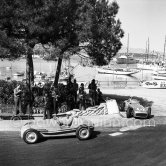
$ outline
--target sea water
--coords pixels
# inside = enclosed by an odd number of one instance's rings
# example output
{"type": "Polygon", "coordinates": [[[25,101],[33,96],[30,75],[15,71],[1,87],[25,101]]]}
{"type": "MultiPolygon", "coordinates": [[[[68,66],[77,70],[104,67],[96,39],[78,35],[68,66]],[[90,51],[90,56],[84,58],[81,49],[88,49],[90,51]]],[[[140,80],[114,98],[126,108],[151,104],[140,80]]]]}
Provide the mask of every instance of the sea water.
{"type": "MultiPolygon", "coordinates": [[[[74,60],[70,64],[74,67],[73,71],[78,82],[89,82],[93,79],[98,80],[98,82],[104,86],[108,86],[117,84],[119,82],[128,82],[128,84],[135,85],[139,84],[140,81],[147,80],[152,80],[152,71],[148,70],[141,70],[137,73],[131,76],[116,75],[108,74],[99,74],[96,69],[95,67],[84,67],[79,65],[79,61],[74,60]]],[[[0,60],[0,79],[5,79],[9,77],[13,80],[21,81],[25,76],[13,76],[14,73],[19,72],[25,72],[26,70],[26,60],[24,59],[19,59],[21,60],[12,61],[4,60],[0,60]]],[[[34,71],[41,72],[43,72],[49,75],[51,74],[55,74],[57,62],[53,61],[46,61],[42,59],[33,59],[34,69],[34,71]]],[[[66,61],[63,61],[62,66],[63,69],[66,65],[68,65],[66,61]]]]}

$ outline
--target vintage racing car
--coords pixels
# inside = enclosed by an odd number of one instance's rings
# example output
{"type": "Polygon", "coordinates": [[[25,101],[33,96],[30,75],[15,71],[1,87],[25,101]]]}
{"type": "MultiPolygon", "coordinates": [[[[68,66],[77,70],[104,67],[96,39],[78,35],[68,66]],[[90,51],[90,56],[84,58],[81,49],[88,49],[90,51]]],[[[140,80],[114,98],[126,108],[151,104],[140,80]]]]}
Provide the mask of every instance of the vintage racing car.
{"type": "Polygon", "coordinates": [[[139,101],[135,99],[129,98],[129,99],[124,101],[123,103],[122,110],[126,112],[126,117],[129,118],[133,117],[136,118],[150,118],[151,116],[151,107],[145,107],[141,105],[139,101]]]}
{"type": "Polygon", "coordinates": [[[43,137],[46,138],[50,137],[63,136],[76,135],[76,137],[80,140],[85,140],[90,138],[92,134],[94,129],[94,125],[92,122],[76,116],[74,116],[70,113],[66,112],[67,113],[62,113],[55,116],[53,117],[55,118],[43,120],[30,122],[26,123],[21,129],[21,138],[28,144],[33,144],[40,140],[39,139],[43,137]]]}

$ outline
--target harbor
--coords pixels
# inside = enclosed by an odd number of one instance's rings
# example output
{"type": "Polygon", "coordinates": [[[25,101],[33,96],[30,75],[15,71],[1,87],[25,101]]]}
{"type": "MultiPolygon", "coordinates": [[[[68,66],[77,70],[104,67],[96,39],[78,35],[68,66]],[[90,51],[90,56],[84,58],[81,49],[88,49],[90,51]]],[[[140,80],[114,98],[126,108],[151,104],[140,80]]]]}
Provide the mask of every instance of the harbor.
{"type": "MultiPolygon", "coordinates": [[[[117,82],[124,84],[121,88],[126,84],[130,87],[136,87],[140,86],[140,82],[153,80],[153,74],[155,70],[157,68],[154,68],[154,70],[144,70],[140,68],[139,69],[139,64],[128,64],[128,67],[133,70],[136,70],[137,72],[131,75],[119,74],[114,74],[116,73],[110,74],[103,74],[99,72],[98,73],[97,67],[93,66],[94,67],[84,66],[83,66],[79,63],[78,58],[74,57],[73,56],[73,60],[71,57],[71,66],[73,66],[73,70],[74,76],[78,82],[84,82],[84,83],[88,82],[92,79],[96,79],[100,84],[100,86],[113,88],[116,83],[117,86],[117,82]]],[[[0,79],[5,79],[9,78],[12,80],[22,81],[25,77],[26,72],[26,63],[25,59],[19,59],[21,60],[14,61],[10,61],[6,60],[0,61],[0,79]],[[16,74],[20,74],[21,75],[16,75],[16,74]]],[[[34,71],[40,73],[44,72],[43,73],[48,76],[53,76],[52,78],[53,78],[56,70],[56,66],[57,62],[53,61],[46,61],[42,59],[34,59],[34,71]]],[[[114,65],[110,65],[110,67],[113,71],[117,70],[121,68],[125,70],[126,70],[126,65],[124,64],[112,64],[114,65]]],[[[65,62],[64,62],[61,70],[63,70],[66,66],[65,62]]],[[[41,78],[38,77],[40,81],[41,78]]]]}

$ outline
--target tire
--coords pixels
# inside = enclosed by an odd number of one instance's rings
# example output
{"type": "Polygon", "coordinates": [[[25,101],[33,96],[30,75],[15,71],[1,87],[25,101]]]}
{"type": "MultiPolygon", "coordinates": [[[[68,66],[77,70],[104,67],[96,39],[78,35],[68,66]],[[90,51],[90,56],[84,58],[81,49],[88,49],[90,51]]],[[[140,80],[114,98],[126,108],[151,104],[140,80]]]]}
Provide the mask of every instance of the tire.
{"type": "Polygon", "coordinates": [[[11,119],[12,120],[16,121],[17,120],[21,120],[23,119],[19,116],[15,115],[16,116],[12,116],[11,119]]]}
{"type": "Polygon", "coordinates": [[[131,118],[132,117],[131,113],[132,111],[129,107],[126,111],[126,116],[127,118],[131,118]]]}
{"type": "Polygon", "coordinates": [[[28,144],[33,144],[38,142],[39,138],[39,132],[33,129],[28,129],[30,130],[25,131],[23,135],[23,140],[28,144]]]}
{"type": "Polygon", "coordinates": [[[149,106],[148,110],[147,119],[151,118],[151,108],[149,106]]]}
{"type": "Polygon", "coordinates": [[[86,140],[90,138],[91,134],[91,132],[89,128],[84,126],[79,126],[81,127],[77,128],[76,133],[76,137],[80,140],[86,140]]]}

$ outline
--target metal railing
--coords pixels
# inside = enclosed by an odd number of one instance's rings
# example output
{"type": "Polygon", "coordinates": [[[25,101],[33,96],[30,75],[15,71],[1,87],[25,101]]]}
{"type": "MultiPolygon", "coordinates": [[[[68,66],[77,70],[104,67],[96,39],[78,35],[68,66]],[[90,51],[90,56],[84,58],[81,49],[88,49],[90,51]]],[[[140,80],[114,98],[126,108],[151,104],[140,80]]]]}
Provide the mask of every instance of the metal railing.
{"type": "MultiPolygon", "coordinates": [[[[138,88],[140,86],[140,82],[138,81],[130,81],[127,80],[123,81],[96,81],[97,87],[100,88],[113,88],[117,89],[130,88],[138,88]]],[[[89,84],[91,83],[89,82],[82,82],[84,83],[84,87],[87,89],[89,84]]]]}

